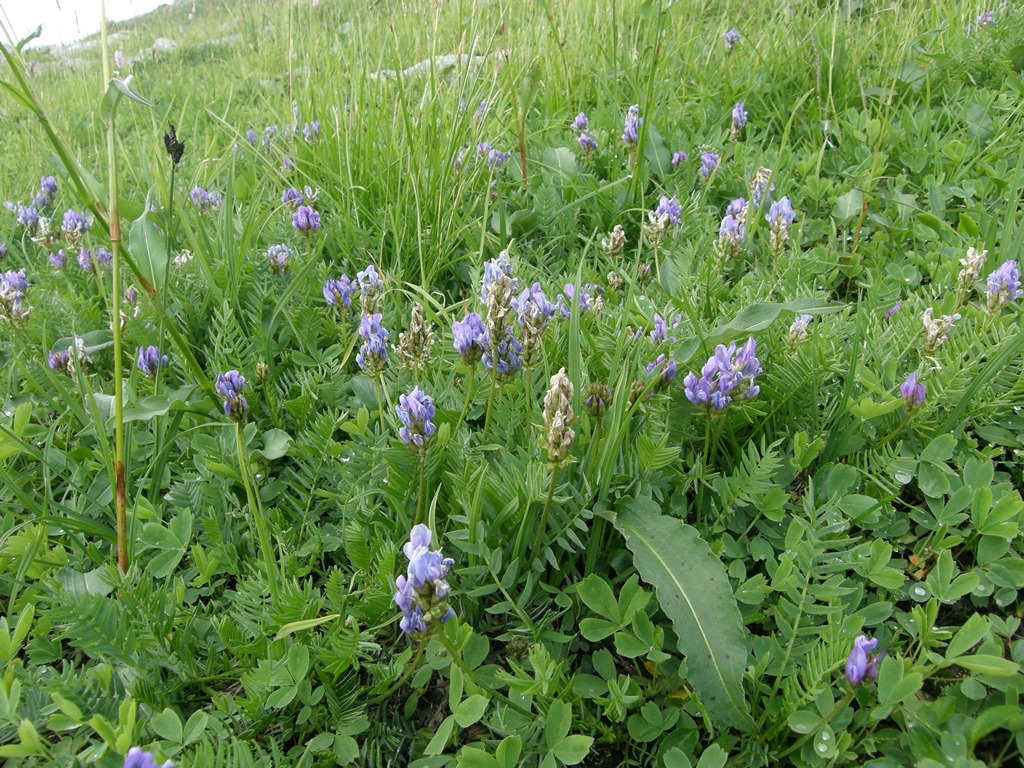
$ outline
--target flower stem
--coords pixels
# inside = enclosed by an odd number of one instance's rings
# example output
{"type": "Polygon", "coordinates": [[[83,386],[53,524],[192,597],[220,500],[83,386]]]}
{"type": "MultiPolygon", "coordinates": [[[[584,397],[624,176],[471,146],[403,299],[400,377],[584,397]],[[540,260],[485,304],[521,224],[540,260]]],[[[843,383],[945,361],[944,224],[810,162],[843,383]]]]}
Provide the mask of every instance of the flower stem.
{"type": "Polygon", "coordinates": [[[474,363],[470,368],[468,377],[467,390],[465,401],[452,434],[457,433],[463,422],[466,416],[472,397],[475,381],[476,364],[474,363]]]}
{"type": "Polygon", "coordinates": [[[278,602],[278,580],[277,567],[272,552],[261,503],[253,488],[254,480],[248,454],[243,435],[243,426],[241,422],[235,422],[236,443],[241,476],[246,492],[249,506],[254,518],[257,534],[265,565],[271,598],[274,602],[278,602]]]}
{"type": "Polygon", "coordinates": [[[495,391],[497,387],[497,359],[492,360],[491,377],[491,382],[486,413],[485,415],[484,430],[486,432],[488,428],[494,400],[495,391]]]}
{"type": "MultiPolygon", "coordinates": [[[[115,420],[115,446],[114,469],[116,487],[115,506],[117,549],[118,564],[122,572],[128,571],[125,469],[123,402],[123,369],[120,312],[121,259],[120,254],[121,230],[117,194],[116,134],[113,109],[106,123],[106,147],[108,158],[109,227],[112,255],[112,298],[113,364],[115,420]]],[[[102,57],[104,85],[110,81],[109,49],[107,45],[107,27],[105,11],[105,3],[101,0],[101,23],[102,57]]],[[[94,261],[94,270],[99,280],[99,265],[94,261]]]]}
{"type": "Polygon", "coordinates": [[[477,686],[487,692],[494,699],[504,699],[509,706],[525,717],[529,718],[532,722],[536,716],[528,710],[514,702],[506,695],[501,694],[488,684],[479,678],[463,659],[460,652],[451,640],[447,637],[442,629],[436,636],[440,642],[448,652],[452,659],[477,686]]]}
{"type": "Polygon", "coordinates": [[[529,445],[531,433],[532,409],[532,369],[524,365],[524,371],[525,375],[524,382],[525,404],[525,433],[527,440],[527,444],[529,445]]]}
{"type": "Polygon", "coordinates": [[[547,518],[552,501],[558,473],[558,465],[552,465],[550,482],[546,499],[535,534],[531,552],[536,551],[540,546],[545,531],[547,518]]]}
{"type": "Polygon", "coordinates": [[[420,524],[422,520],[422,513],[424,501],[425,489],[425,460],[426,448],[424,447],[419,449],[419,472],[418,489],[417,504],[414,522],[414,526],[420,524]]]}
{"type": "Polygon", "coordinates": [[[406,668],[398,679],[383,693],[371,700],[368,704],[372,706],[381,703],[387,699],[401,687],[410,676],[416,670],[425,650],[426,642],[420,642],[416,651],[406,668]]]}
{"type": "Polygon", "coordinates": [[[379,376],[374,378],[376,394],[378,406],[378,411],[381,424],[383,429],[384,419],[384,412],[382,394],[382,390],[379,376]]]}

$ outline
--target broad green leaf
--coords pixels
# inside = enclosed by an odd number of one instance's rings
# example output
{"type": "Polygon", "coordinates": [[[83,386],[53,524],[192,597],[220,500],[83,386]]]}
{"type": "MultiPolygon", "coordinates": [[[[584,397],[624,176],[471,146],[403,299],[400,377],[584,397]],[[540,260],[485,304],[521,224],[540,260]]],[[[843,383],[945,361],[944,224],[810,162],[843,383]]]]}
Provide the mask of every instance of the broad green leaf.
{"type": "Polygon", "coordinates": [[[335,613],[310,619],[291,622],[282,626],[278,631],[274,639],[276,641],[296,632],[314,628],[321,625],[339,618],[340,614],[335,613]]]}
{"type": "Polygon", "coordinates": [[[552,752],[559,761],[566,765],[574,765],[580,763],[588,754],[594,741],[593,737],[578,734],[569,736],[564,739],[553,748],[552,752]]]}
{"type": "Polygon", "coordinates": [[[270,429],[263,433],[264,448],[256,450],[252,453],[259,454],[270,461],[286,455],[292,442],[292,438],[286,431],[279,429],[270,429]]]}
{"type": "Polygon", "coordinates": [[[150,726],[155,734],[161,738],[179,744],[182,742],[183,732],[183,725],[179,716],[175,711],[169,708],[165,708],[164,710],[150,719],[150,726]]]}
{"type": "Polygon", "coordinates": [[[729,755],[722,747],[717,744],[711,744],[702,754],[697,764],[697,768],[723,768],[729,755]]]}
{"type": "Polygon", "coordinates": [[[485,696],[477,694],[467,698],[458,705],[453,712],[454,717],[459,726],[465,728],[478,722],[483,716],[489,703],[489,699],[485,696]]]}
{"type": "Polygon", "coordinates": [[[549,749],[553,748],[567,736],[572,724],[572,710],[569,704],[560,700],[554,700],[549,709],[545,726],[545,740],[549,749]]]}
{"type": "Polygon", "coordinates": [[[1007,677],[1022,673],[1022,668],[1020,663],[997,656],[991,655],[975,655],[971,656],[962,656],[956,659],[957,665],[974,672],[1001,677],[1007,677]]]}
{"type": "Polygon", "coordinates": [[[145,213],[131,224],[128,233],[128,245],[140,272],[160,291],[163,287],[168,261],[168,247],[166,237],[158,228],[150,213],[145,213]]]}
{"type": "Polygon", "coordinates": [[[577,174],[577,167],[575,155],[568,147],[549,147],[544,150],[542,157],[545,171],[559,177],[564,180],[568,180],[577,174]]]}
{"type": "Polygon", "coordinates": [[[713,717],[722,723],[748,733],[754,726],[744,694],[742,684],[748,654],[741,616],[723,565],[694,528],[677,519],[661,515],[659,506],[650,499],[638,498],[627,502],[619,508],[615,523],[634,555],[634,562],[642,578],[655,587],[660,605],[671,621],[679,641],[679,650],[687,657],[690,682],[713,717]]]}
{"type": "Polygon", "coordinates": [[[848,192],[837,199],[834,207],[832,213],[834,217],[842,222],[849,222],[860,215],[864,201],[864,195],[859,189],[853,189],[848,192]]]}

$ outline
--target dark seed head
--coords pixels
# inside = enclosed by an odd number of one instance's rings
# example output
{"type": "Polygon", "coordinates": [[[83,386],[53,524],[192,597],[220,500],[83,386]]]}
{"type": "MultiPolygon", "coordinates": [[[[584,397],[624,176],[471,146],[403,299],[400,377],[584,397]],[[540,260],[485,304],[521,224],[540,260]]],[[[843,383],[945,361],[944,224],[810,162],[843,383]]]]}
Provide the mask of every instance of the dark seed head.
{"type": "Polygon", "coordinates": [[[179,141],[176,135],[176,130],[174,124],[169,122],[169,132],[164,134],[163,138],[167,154],[171,157],[174,165],[180,164],[185,149],[185,145],[183,141],[179,141]]]}

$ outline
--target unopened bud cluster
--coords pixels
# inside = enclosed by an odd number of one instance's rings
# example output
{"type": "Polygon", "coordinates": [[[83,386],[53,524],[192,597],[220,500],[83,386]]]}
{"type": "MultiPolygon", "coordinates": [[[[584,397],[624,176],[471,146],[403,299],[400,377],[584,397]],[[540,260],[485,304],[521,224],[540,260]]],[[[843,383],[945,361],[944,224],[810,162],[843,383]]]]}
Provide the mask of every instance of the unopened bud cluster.
{"type": "Polygon", "coordinates": [[[572,404],[575,389],[565,373],[565,369],[561,368],[550,380],[550,387],[544,398],[544,421],[547,432],[547,448],[549,461],[555,465],[561,464],[568,457],[575,434],[570,425],[574,419],[572,404]]]}

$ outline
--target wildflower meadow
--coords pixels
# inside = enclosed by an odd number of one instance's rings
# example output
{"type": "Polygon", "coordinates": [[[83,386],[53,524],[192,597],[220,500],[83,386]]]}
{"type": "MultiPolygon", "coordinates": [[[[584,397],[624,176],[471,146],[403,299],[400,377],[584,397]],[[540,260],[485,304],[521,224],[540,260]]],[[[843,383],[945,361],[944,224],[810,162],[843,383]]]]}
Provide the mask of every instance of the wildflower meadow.
{"type": "Polygon", "coordinates": [[[1024,416],[1024,4],[834,0],[323,1],[198,0],[167,5],[69,48],[40,48],[6,35],[0,77],[0,755],[8,766],[551,768],[944,767],[1019,766],[1023,758],[1024,416]]]}

